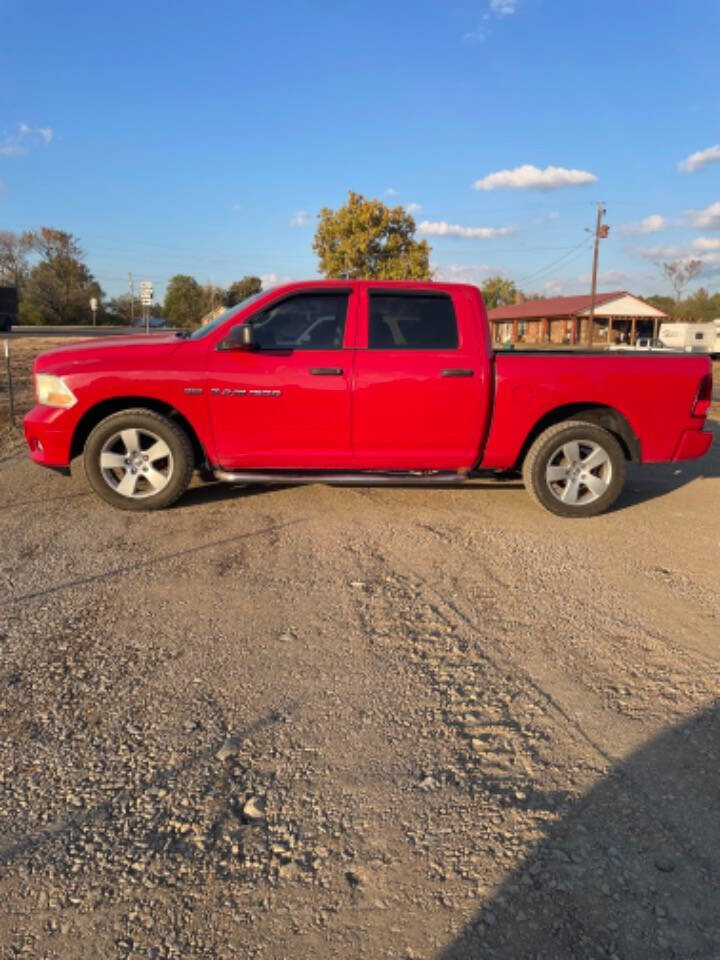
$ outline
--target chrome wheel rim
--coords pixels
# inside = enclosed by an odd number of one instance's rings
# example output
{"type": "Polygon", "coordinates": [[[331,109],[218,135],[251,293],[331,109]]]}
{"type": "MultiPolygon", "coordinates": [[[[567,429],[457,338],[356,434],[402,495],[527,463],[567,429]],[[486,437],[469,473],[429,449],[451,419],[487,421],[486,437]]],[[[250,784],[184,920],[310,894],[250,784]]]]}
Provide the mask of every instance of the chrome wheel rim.
{"type": "Polygon", "coordinates": [[[127,428],[112,435],[104,444],[100,453],[100,469],[103,479],[114,492],[130,499],[143,499],[160,493],[170,481],[174,467],[172,453],[167,443],[152,431],[142,428],[127,428]]]}
{"type": "Polygon", "coordinates": [[[606,492],[612,480],[612,464],[608,452],[597,443],[587,440],[573,440],[563,444],[555,450],[548,460],[545,473],[547,487],[555,498],[564,504],[572,506],[581,506],[594,502],[606,492]]]}

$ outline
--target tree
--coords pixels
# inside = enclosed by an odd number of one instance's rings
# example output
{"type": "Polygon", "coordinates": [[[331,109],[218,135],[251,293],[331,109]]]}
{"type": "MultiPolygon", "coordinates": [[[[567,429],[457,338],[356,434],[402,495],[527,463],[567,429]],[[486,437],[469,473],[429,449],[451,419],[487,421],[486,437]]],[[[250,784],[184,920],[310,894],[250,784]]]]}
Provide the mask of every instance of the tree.
{"type": "Polygon", "coordinates": [[[29,273],[28,255],[32,251],[35,240],[34,235],[27,231],[20,234],[16,234],[10,231],[0,231],[0,286],[13,286],[17,288],[19,296],[21,296],[29,273]]]}
{"type": "Polygon", "coordinates": [[[676,311],[676,302],[671,296],[657,294],[644,298],[648,303],[670,316],[674,315],[676,311]]]}
{"type": "Polygon", "coordinates": [[[218,307],[224,307],[227,296],[227,291],[212,284],[207,284],[201,287],[203,296],[203,315],[211,311],[217,310],[218,307]]]}
{"type": "Polygon", "coordinates": [[[232,307],[253,295],[259,293],[262,289],[262,282],[259,277],[247,275],[240,280],[233,283],[228,288],[224,304],[228,307],[232,307]]]}
{"type": "Polygon", "coordinates": [[[185,327],[198,324],[205,311],[205,296],[202,288],[195,278],[187,275],[175,275],[170,280],[167,287],[164,305],[164,312],[167,322],[174,326],[185,327]]]}
{"type": "Polygon", "coordinates": [[[493,309],[499,306],[515,303],[518,291],[513,281],[497,275],[487,278],[482,287],[483,297],[487,309],[493,309]]]}
{"type": "Polygon", "coordinates": [[[143,308],[139,297],[135,297],[132,302],[129,294],[123,294],[110,300],[106,307],[106,314],[110,322],[122,325],[130,325],[132,319],[139,321],[143,314],[143,308]]]}
{"type": "Polygon", "coordinates": [[[90,317],[89,301],[92,296],[102,301],[103,292],[83,261],[83,253],[76,238],[63,231],[44,227],[32,236],[32,248],[40,255],[40,260],[29,273],[24,299],[28,310],[42,316],[43,322],[65,324],[87,322],[90,317]]]}
{"type": "Polygon", "coordinates": [[[321,209],[312,249],[319,256],[319,271],[328,278],[430,280],[432,275],[429,264],[430,248],[426,241],[415,241],[415,220],[402,206],[390,208],[378,199],[367,200],[359,194],[349,191],[348,202],[335,211],[329,208],[321,209]]]}
{"type": "Polygon", "coordinates": [[[680,316],[701,321],[708,321],[720,317],[720,294],[710,295],[706,289],[701,287],[693,294],[689,296],[678,305],[678,312],[680,316]]]}
{"type": "Polygon", "coordinates": [[[665,276],[671,284],[675,292],[675,299],[677,304],[681,300],[683,291],[688,284],[700,271],[703,265],[702,261],[693,259],[663,262],[662,267],[665,276]]]}

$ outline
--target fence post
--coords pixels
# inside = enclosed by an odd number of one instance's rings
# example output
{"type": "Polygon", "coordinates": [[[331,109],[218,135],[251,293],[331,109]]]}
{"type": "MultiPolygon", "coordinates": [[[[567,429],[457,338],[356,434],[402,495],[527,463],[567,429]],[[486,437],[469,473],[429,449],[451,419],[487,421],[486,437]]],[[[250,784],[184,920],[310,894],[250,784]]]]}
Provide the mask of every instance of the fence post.
{"type": "Polygon", "coordinates": [[[9,418],[11,426],[15,427],[14,406],[14,400],[11,368],[10,361],[9,341],[6,339],[4,342],[4,351],[6,367],[8,387],[9,409],[9,418]]]}

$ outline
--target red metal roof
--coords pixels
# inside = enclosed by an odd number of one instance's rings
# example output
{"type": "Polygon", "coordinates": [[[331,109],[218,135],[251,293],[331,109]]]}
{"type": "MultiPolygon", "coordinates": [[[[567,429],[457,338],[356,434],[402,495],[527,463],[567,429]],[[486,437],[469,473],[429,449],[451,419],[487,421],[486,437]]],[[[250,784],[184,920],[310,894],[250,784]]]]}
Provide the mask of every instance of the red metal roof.
{"type": "MultiPolygon", "coordinates": [[[[519,303],[499,307],[488,311],[489,319],[493,321],[563,316],[571,316],[589,309],[591,300],[590,293],[576,296],[529,300],[519,303]]],[[[624,291],[596,294],[596,306],[626,295],[635,296],[624,291]]]]}

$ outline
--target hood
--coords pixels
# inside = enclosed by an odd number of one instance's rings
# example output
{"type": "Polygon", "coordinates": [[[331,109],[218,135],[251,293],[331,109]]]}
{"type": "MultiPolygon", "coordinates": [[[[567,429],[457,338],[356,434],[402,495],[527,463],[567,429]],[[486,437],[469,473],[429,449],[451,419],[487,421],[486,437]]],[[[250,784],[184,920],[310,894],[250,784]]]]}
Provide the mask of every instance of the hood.
{"type": "Polygon", "coordinates": [[[118,351],[122,351],[123,363],[132,364],[131,358],[149,358],[174,351],[187,342],[170,333],[119,336],[108,336],[77,341],[46,351],[37,356],[34,369],[38,372],[71,372],[74,367],[91,367],[96,364],[115,362],[118,351]]]}

